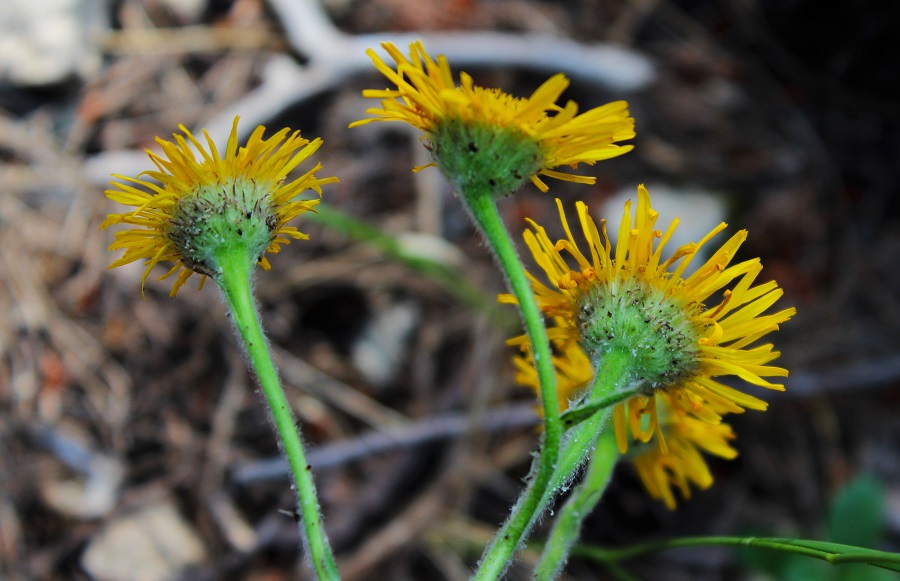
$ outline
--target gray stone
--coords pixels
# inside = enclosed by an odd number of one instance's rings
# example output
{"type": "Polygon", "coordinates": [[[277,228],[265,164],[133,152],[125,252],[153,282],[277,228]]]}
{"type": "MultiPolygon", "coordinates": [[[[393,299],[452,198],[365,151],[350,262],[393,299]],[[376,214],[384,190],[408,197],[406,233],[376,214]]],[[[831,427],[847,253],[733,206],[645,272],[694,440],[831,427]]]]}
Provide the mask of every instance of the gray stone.
{"type": "Polygon", "coordinates": [[[182,517],[171,500],[162,499],[133,513],[121,516],[108,523],[90,542],[82,558],[82,565],[96,581],[164,581],[203,561],[206,555],[205,547],[194,529],[182,517]]]}
{"type": "Polygon", "coordinates": [[[3,0],[0,4],[0,82],[5,81],[18,86],[31,87],[57,84],[71,78],[88,79],[100,69],[101,61],[100,40],[107,27],[105,20],[106,3],[95,0],[3,0]]]}

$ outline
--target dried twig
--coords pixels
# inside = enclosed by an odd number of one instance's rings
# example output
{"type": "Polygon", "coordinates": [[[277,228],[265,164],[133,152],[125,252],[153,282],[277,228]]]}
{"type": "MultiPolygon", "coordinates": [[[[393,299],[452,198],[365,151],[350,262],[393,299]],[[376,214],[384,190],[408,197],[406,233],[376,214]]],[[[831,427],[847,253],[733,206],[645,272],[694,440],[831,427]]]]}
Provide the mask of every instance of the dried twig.
{"type": "MultiPolygon", "coordinates": [[[[469,415],[463,412],[430,417],[382,432],[370,432],[351,440],[324,445],[309,451],[308,461],[316,469],[337,467],[351,461],[394,450],[403,449],[443,440],[459,437],[473,430],[469,415]]],[[[488,412],[479,419],[478,431],[492,432],[522,428],[537,425],[533,404],[522,404],[488,412]]],[[[279,457],[242,464],[234,471],[232,479],[236,484],[244,485],[284,478],[286,473],[283,460],[279,457]]]]}

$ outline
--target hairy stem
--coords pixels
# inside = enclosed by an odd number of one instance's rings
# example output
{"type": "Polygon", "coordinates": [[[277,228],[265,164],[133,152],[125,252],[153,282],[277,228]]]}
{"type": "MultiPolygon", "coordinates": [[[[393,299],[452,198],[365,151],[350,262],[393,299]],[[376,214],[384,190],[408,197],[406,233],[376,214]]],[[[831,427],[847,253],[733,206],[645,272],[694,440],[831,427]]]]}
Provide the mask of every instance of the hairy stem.
{"type": "Polygon", "coordinates": [[[631,381],[632,372],[631,359],[627,353],[612,351],[600,360],[590,392],[581,405],[587,410],[602,402],[607,405],[567,432],[557,469],[553,475],[549,492],[542,500],[542,509],[552,501],[556,491],[567,484],[580,466],[587,458],[591,458],[587,474],[562,509],[549,538],[535,573],[535,578],[542,581],[554,579],[567,561],[569,552],[578,538],[582,522],[599,500],[608,483],[615,465],[620,456],[617,449],[613,432],[606,429],[615,404],[636,394],[642,385],[631,381]]]}
{"type": "Polygon", "coordinates": [[[474,576],[476,580],[498,579],[506,569],[516,549],[524,540],[542,508],[541,502],[556,466],[562,434],[556,390],[556,378],[542,315],[536,303],[531,286],[514,246],[498,212],[494,198],[489,192],[470,192],[461,192],[474,220],[492,249],[513,295],[517,299],[527,335],[531,344],[539,382],[544,422],[544,436],[539,458],[532,470],[530,484],[525,490],[506,521],[489,545],[474,576]]]}
{"type": "Polygon", "coordinates": [[[302,535],[306,549],[319,580],[331,581],[340,579],[335,560],[323,527],[311,468],[307,463],[303,446],[292,412],[284,394],[261,327],[252,294],[250,278],[254,262],[243,247],[235,246],[221,250],[215,258],[223,271],[215,278],[233,315],[233,322],[242,341],[267,403],[280,441],[280,446],[289,463],[296,489],[302,535]]]}

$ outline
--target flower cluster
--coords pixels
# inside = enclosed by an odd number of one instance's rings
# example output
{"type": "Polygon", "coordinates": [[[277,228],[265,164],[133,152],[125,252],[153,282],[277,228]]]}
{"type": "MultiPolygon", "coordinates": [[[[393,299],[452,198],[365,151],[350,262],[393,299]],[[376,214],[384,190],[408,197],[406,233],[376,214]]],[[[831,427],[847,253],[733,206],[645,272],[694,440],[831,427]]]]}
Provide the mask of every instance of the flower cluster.
{"type": "MultiPolygon", "coordinates": [[[[754,344],[795,314],[795,308],[764,314],[784,294],[774,281],[753,286],[762,268],[759,258],[730,264],[747,235],[746,230],[736,233],[689,276],[684,273],[708,241],[727,226],[722,223],[700,241],[677,248],[669,258],[663,259],[663,250],[678,224],[674,220],[664,233],[654,228],[659,214],[651,208],[648,190],[640,185],[634,218],[631,202],[626,203],[615,248],[607,236],[603,220],[599,229],[582,202],[576,204],[578,220],[587,243],[588,257],[580,251],[559,200],[558,205],[566,238],[552,243],[544,228],[533,222],[523,237],[550,283],[549,287],[531,275],[535,295],[542,311],[556,323],[548,332],[553,341],[579,344],[594,364],[612,350],[631,353],[633,379],[644,384],[643,394],[615,408],[615,429],[621,450],[627,449],[627,432],[643,442],[660,433],[656,400],[663,399],[679,415],[689,414],[709,423],[719,423],[722,413],[741,413],[745,408],[763,410],[767,405],[764,401],[717,381],[715,377],[731,375],[758,386],[781,391],[784,387],[763,378],[787,376],[787,370],[767,364],[779,356],[771,344],[754,344]],[[721,292],[721,298],[708,305],[721,292]]],[[[501,295],[501,302],[516,303],[512,295],[501,295]]],[[[524,335],[512,341],[524,345],[524,335]]]]}
{"type": "MultiPolygon", "coordinates": [[[[767,408],[763,400],[725,384],[720,378],[730,375],[759,387],[780,390],[784,387],[767,379],[787,376],[787,370],[770,364],[780,354],[761,339],[795,314],[794,308],[768,312],[783,293],[774,281],[755,284],[762,268],[758,258],[732,263],[748,232],[741,230],[701,260],[708,243],[727,226],[722,223],[699,241],[665,252],[679,220],[660,231],[647,189],[638,187],[636,205],[626,203],[614,245],[607,234],[605,219],[596,224],[582,201],[575,206],[583,242],[575,239],[561,202],[557,201],[565,238],[553,242],[542,226],[531,220],[523,238],[545,277],[528,274],[537,304],[549,323],[547,334],[553,347],[560,411],[579,398],[606,356],[628,361],[628,382],[635,394],[614,408],[613,425],[619,450],[630,457],[649,493],[674,508],[674,489],[689,497],[691,483],[703,489],[713,482],[702,453],[734,459],[732,428],[721,420],[726,414],[767,408]]],[[[288,222],[314,208],[320,199],[297,199],[307,189],[322,195],[321,186],[338,178],[316,178],[320,163],[291,182],[286,177],[321,147],[321,138],[310,141],[285,128],[266,139],[261,126],[239,147],[236,118],[222,154],[204,130],[205,145],[182,126],[172,142],[157,138],[162,153],[148,153],[156,168],[135,178],[117,175],[106,196],[135,210],[108,216],[101,227],[123,224],[134,228],[117,232],[109,249],[126,251],[110,268],[144,260],[142,285],[159,262],[175,263],[160,279],[177,274],[172,295],[195,273],[216,278],[222,273],[222,257],[234,252],[268,270],[266,254],[278,252],[282,244],[307,237],[288,222]]],[[[562,73],[551,77],[525,99],[475,85],[471,76],[460,72],[458,85],[444,56],[431,58],[420,42],[413,42],[408,57],[389,42],[381,45],[393,61],[391,66],[370,49],[367,54],[392,87],[362,92],[381,103],[351,127],[378,121],[402,121],[422,131],[434,163],[469,204],[513,192],[527,180],[547,192],[542,176],[591,185],[596,178],[557,171],[560,166],[576,167],[619,156],[633,148],[619,143],[634,137],[634,121],[624,100],[580,112],[575,102],[557,103],[569,83],[562,73]]],[[[510,340],[522,350],[514,359],[517,381],[542,393],[527,336],[510,340]]],[[[519,265],[520,299],[532,302],[519,265]]],[[[546,380],[543,393],[552,411],[552,386],[546,380]]],[[[501,302],[518,303],[514,295],[501,295],[501,302]]]]}
{"type": "MultiPolygon", "coordinates": [[[[732,375],[757,386],[778,390],[784,387],[764,378],[787,376],[787,370],[768,364],[780,354],[770,345],[756,342],[795,314],[793,307],[769,314],[767,310],[784,294],[774,281],[753,286],[762,268],[758,258],[731,264],[747,233],[740,230],[689,275],[686,271],[705,245],[727,225],[721,224],[700,241],[676,248],[670,257],[664,259],[664,248],[679,223],[675,219],[664,232],[655,229],[658,213],[652,209],[648,191],[640,186],[633,216],[631,201],[625,205],[615,246],[607,236],[604,219],[598,228],[582,202],[575,204],[587,251],[581,252],[560,202],[556,200],[566,238],[553,243],[544,228],[532,221],[523,238],[550,285],[530,275],[538,305],[552,323],[547,332],[559,352],[556,363],[561,405],[565,405],[590,381],[592,370],[611,352],[629,357],[630,383],[640,386],[639,394],[614,407],[614,427],[619,450],[626,453],[631,442],[647,443],[656,435],[657,446],[644,448],[634,460],[645,486],[654,496],[673,506],[672,485],[687,495],[688,480],[703,488],[712,482],[698,449],[728,458],[736,454],[727,442],[733,435],[721,416],[750,409],[764,410],[765,401],[724,384],[716,378],[732,375]]],[[[515,358],[519,383],[534,386],[537,378],[529,373],[528,338],[521,336],[510,340],[526,354],[515,358]]],[[[515,303],[513,295],[500,295],[500,302],[515,303]]]]}

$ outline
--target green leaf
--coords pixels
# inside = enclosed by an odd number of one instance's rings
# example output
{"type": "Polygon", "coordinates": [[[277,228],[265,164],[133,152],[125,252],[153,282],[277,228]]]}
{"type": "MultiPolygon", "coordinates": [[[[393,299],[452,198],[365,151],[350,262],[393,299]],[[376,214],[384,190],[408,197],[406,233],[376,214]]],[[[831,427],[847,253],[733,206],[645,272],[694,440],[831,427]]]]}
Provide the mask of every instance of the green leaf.
{"type": "Polygon", "coordinates": [[[776,550],[821,560],[836,565],[852,563],[864,563],[891,571],[900,572],[900,554],[829,542],[784,538],[732,537],[683,537],[663,541],[653,542],[621,548],[609,548],[586,545],[579,545],[573,548],[572,555],[584,556],[605,562],[622,560],[648,553],[677,548],[705,546],[728,546],[776,550]]]}
{"type": "MultiPolygon", "coordinates": [[[[788,568],[790,560],[803,557],[780,551],[762,551],[751,548],[737,548],[737,558],[743,569],[764,574],[766,579],[780,579],[782,571],[788,568]]],[[[763,537],[766,531],[758,530],[743,531],[743,537],[763,537]]]]}
{"type": "Polygon", "coordinates": [[[594,416],[597,412],[614,406],[638,394],[644,386],[644,381],[638,381],[629,383],[625,388],[616,391],[600,399],[591,401],[582,401],[569,409],[561,415],[561,421],[565,431],[585,421],[594,416]]]}
{"type": "Polygon", "coordinates": [[[626,393],[618,393],[600,400],[583,404],[569,409],[561,415],[561,422],[565,430],[567,430],[591,418],[598,412],[616,405],[632,397],[635,393],[630,392],[626,393]]]}
{"type": "Polygon", "coordinates": [[[843,544],[869,547],[876,546],[882,538],[885,524],[885,492],[880,482],[872,475],[865,474],[859,476],[844,486],[832,501],[827,518],[829,538],[834,542],[843,544]]]}
{"type": "Polygon", "coordinates": [[[804,558],[797,555],[791,555],[783,563],[775,578],[781,581],[807,581],[816,580],[823,581],[829,579],[829,566],[822,562],[804,558]]]}
{"type": "Polygon", "coordinates": [[[393,236],[367,223],[326,204],[321,204],[316,207],[316,212],[304,215],[312,221],[352,239],[369,245],[391,258],[430,279],[465,303],[486,313],[499,324],[504,325],[514,320],[506,310],[496,308],[496,301],[474,285],[446,260],[440,247],[442,240],[435,239],[424,245],[422,239],[411,242],[402,236],[393,236]],[[430,247],[437,247],[430,250],[422,250],[430,247]]]}
{"type": "Polygon", "coordinates": [[[897,581],[897,575],[888,571],[871,567],[861,564],[850,564],[834,569],[837,574],[834,578],[838,581],[897,581]]]}

